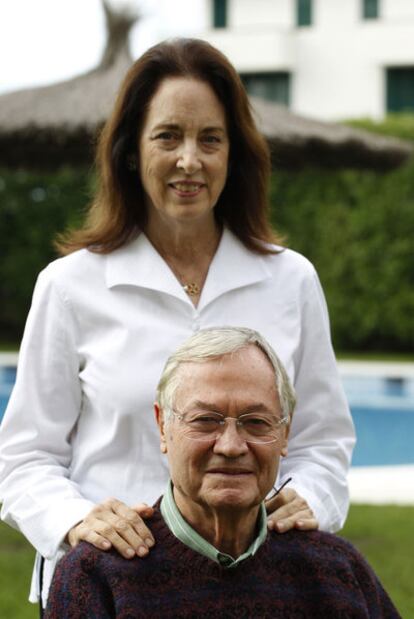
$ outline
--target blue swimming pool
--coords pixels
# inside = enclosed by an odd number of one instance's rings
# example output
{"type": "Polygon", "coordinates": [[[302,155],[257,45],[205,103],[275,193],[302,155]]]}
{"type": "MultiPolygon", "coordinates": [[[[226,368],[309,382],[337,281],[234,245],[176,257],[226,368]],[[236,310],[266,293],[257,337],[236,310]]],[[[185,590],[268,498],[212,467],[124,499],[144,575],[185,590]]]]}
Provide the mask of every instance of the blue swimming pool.
{"type": "Polygon", "coordinates": [[[414,464],[414,379],[406,378],[360,377],[346,376],[343,380],[355,425],[358,439],[354,452],[352,462],[353,466],[374,466],[385,465],[414,464]]]}
{"type": "MultiPolygon", "coordinates": [[[[390,378],[345,376],[343,380],[355,425],[358,439],[352,462],[352,466],[371,466],[409,464],[414,464],[414,379],[408,378],[390,378]]],[[[0,366],[0,420],[2,419],[9,396],[15,380],[16,372],[15,366],[0,366]]]]}
{"type": "Polygon", "coordinates": [[[0,366],[0,420],[2,419],[9,397],[16,378],[16,368],[12,366],[0,366]]]}

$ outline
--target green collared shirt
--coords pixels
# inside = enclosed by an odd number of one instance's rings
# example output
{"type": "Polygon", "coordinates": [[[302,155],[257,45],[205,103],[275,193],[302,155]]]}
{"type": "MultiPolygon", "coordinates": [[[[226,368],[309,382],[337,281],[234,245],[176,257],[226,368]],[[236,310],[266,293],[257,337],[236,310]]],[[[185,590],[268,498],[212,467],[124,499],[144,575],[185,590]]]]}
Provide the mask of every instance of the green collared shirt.
{"type": "Polygon", "coordinates": [[[261,504],[259,513],[258,524],[258,535],[246,551],[236,559],[229,555],[218,550],[195,531],[185,520],[178,509],[173,494],[173,486],[170,480],[167,490],[162,499],[160,507],[161,513],[170,531],[183,543],[195,551],[218,563],[223,567],[227,568],[231,568],[235,567],[244,560],[254,555],[265,540],[267,535],[267,525],[266,512],[264,503],[261,504]]]}

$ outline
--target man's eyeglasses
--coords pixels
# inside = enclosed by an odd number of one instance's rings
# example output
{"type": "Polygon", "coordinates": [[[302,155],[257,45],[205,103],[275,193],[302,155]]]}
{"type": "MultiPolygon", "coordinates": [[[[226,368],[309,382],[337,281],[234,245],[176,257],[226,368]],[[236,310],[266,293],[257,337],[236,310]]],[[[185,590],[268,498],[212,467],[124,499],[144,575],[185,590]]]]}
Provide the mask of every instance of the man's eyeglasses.
{"type": "Polygon", "coordinates": [[[240,437],[248,443],[259,444],[268,444],[277,442],[280,438],[280,428],[288,422],[288,417],[279,417],[258,413],[249,413],[234,417],[225,416],[216,412],[195,411],[182,414],[171,409],[173,416],[182,422],[185,436],[191,440],[200,441],[212,441],[218,439],[223,433],[227,422],[234,422],[238,430],[240,437]]]}

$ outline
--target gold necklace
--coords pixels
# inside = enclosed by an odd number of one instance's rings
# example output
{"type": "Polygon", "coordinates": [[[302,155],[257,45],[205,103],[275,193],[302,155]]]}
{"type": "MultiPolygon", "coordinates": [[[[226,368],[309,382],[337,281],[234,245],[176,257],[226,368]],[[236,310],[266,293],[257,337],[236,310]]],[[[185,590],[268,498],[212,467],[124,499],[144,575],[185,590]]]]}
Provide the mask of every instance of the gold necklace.
{"type": "Polygon", "coordinates": [[[192,283],[184,284],[182,286],[183,290],[190,296],[196,296],[200,294],[200,286],[195,283],[196,282],[190,282],[192,283]]]}

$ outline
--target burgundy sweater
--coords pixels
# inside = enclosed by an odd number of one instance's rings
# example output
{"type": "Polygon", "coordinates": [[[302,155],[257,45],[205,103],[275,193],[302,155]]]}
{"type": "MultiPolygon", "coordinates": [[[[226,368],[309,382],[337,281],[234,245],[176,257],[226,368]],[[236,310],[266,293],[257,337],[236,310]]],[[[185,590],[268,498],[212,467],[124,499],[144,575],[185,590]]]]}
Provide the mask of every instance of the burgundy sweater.
{"type": "Polygon", "coordinates": [[[86,543],[82,543],[68,553],[58,564],[50,592],[45,619],[179,619],[229,619],[233,618],[278,619],[381,619],[392,619],[400,616],[372,570],[361,556],[348,542],[334,535],[317,531],[304,532],[294,530],[283,535],[271,532],[256,554],[234,568],[226,569],[192,550],[175,538],[168,528],[158,509],[151,520],[151,528],[157,543],[145,559],[126,560],[115,551],[103,552],[86,543]]]}

